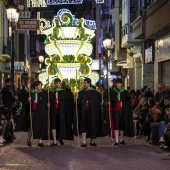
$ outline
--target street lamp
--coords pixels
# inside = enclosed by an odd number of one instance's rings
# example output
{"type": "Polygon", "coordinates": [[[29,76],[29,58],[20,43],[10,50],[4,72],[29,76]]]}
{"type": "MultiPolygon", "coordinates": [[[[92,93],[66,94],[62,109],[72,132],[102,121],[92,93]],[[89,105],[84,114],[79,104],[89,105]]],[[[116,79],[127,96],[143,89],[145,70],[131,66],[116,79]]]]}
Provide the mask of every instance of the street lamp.
{"type": "Polygon", "coordinates": [[[38,57],[40,64],[39,65],[39,69],[42,70],[42,64],[44,61],[44,56],[43,55],[39,55],[38,57]]]}
{"type": "Polygon", "coordinates": [[[17,5],[14,0],[8,0],[8,2],[5,6],[8,20],[10,21],[12,29],[11,44],[11,79],[14,84],[14,25],[18,22],[19,14],[19,8],[18,10],[17,5]]]}

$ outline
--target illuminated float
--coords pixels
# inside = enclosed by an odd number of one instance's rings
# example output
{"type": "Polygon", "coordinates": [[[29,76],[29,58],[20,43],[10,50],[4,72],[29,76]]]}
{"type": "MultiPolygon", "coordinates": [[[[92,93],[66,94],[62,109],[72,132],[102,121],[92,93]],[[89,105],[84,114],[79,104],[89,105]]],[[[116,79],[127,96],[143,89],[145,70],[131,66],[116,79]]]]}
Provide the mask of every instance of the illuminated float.
{"type": "Polygon", "coordinates": [[[79,19],[75,19],[75,15],[72,15],[70,11],[66,9],[61,9],[57,14],[52,21],[52,25],[47,21],[39,16],[38,17],[40,20],[40,34],[45,34],[46,38],[44,42],[45,44],[45,51],[48,55],[48,58],[45,59],[46,71],[40,74],[39,75],[39,80],[43,82],[44,85],[50,84],[51,88],[54,85],[53,80],[57,77],[66,82],[66,84],[70,86],[74,91],[76,87],[79,91],[83,85],[84,77],[90,77],[92,80],[93,85],[99,80],[99,75],[91,70],[92,58],[90,57],[93,48],[91,42],[92,39],[95,35],[95,21],[84,20],[83,18],[79,19]]]}

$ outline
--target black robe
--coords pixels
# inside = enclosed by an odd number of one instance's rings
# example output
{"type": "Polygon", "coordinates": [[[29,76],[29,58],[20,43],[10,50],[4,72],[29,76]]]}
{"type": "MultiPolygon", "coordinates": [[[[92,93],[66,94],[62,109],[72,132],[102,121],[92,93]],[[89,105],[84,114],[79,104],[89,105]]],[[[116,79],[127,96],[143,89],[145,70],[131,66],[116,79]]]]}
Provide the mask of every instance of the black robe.
{"type": "Polygon", "coordinates": [[[99,92],[93,89],[91,90],[83,90],[79,92],[78,96],[78,100],[79,120],[80,130],[83,134],[84,131],[82,129],[86,128],[85,130],[87,134],[87,138],[95,139],[97,137],[105,136],[106,134],[106,130],[105,126],[104,121],[101,104],[101,96],[99,92]],[[88,106],[87,108],[86,101],[88,101],[88,106]]]}
{"type": "Polygon", "coordinates": [[[62,89],[58,91],[57,90],[58,94],[58,102],[59,108],[56,108],[56,95],[56,91],[52,91],[50,95],[50,105],[51,123],[51,128],[57,130],[57,137],[58,139],[67,140],[73,140],[73,133],[72,129],[71,116],[72,116],[70,110],[69,98],[66,92],[62,89]]]}
{"type": "Polygon", "coordinates": [[[48,110],[47,103],[48,99],[47,97],[47,93],[43,91],[37,93],[38,97],[37,103],[37,107],[35,111],[33,109],[34,101],[35,97],[35,93],[31,93],[31,107],[32,117],[33,133],[33,138],[36,139],[47,139],[48,135],[48,110]]]}
{"type": "MultiPolygon", "coordinates": [[[[128,91],[126,90],[122,91],[124,92],[120,92],[120,101],[122,101],[122,104],[124,116],[124,127],[125,127],[124,131],[124,135],[129,136],[134,136],[133,118],[132,112],[131,101],[131,97],[128,91]]],[[[112,107],[113,108],[115,107],[118,100],[117,97],[117,92],[113,90],[111,90],[110,93],[110,99],[112,107]]],[[[114,110],[113,111],[114,113],[114,110]]]]}

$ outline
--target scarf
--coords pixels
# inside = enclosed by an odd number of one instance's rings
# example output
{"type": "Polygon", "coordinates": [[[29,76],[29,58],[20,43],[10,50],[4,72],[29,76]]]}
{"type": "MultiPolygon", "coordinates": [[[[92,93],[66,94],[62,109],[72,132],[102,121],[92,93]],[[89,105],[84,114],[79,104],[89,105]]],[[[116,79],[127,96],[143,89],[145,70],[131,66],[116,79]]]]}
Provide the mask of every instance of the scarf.
{"type": "Polygon", "coordinates": [[[42,92],[42,90],[38,90],[38,91],[34,89],[33,90],[32,88],[31,93],[35,94],[34,104],[35,103],[39,102],[38,101],[38,93],[42,92]]]}
{"type": "Polygon", "coordinates": [[[63,90],[63,89],[59,87],[60,88],[57,88],[53,90],[51,90],[51,93],[57,92],[63,90]]]}
{"type": "Polygon", "coordinates": [[[88,89],[84,89],[85,93],[87,91],[94,90],[95,90],[95,89],[91,87],[88,89]]]}
{"type": "Polygon", "coordinates": [[[122,88],[118,91],[115,87],[113,90],[117,93],[117,98],[119,102],[120,100],[120,93],[126,90],[125,89],[124,87],[120,87],[122,88]]]}

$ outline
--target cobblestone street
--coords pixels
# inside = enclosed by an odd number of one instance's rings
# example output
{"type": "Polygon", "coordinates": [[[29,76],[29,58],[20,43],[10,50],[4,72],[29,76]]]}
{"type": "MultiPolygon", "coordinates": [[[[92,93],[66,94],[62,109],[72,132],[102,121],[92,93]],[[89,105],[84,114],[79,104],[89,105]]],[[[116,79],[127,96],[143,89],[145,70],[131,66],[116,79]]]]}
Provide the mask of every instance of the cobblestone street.
{"type": "Polygon", "coordinates": [[[77,138],[73,141],[65,141],[65,145],[61,146],[58,142],[58,147],[52,147],[48,146],[48,141],[43,142],[46,146],[39,148],[37,145],[38,141],[34,141],[33,147],[28,147],[26,144],[27,137],[27,133],[17,132],[16,135],[17,139],[13,144],[7,145],[0,147],[0,169],[3,170],[13,169],[20,170],[29,169],[38,170],[42,169],[47,170],[86,170],[114,170],[112,169],[137,170],[135,169],[142,170],[144,169],[149,170],[168,170],[170,166],[170,153],[167,151],[165,151],[158,147],[149,145],[143,138],[137,139],[133,138],[125,137],[126,145],[116,146],[111,146],[111,140],[109,137],[99,138],[95,141],[98,145],[97,147],[93,147],[89,146],[89,140],[88,143],[88,147],[84,148],[78,147],[81,145],[77,142],[77,138]]]}

